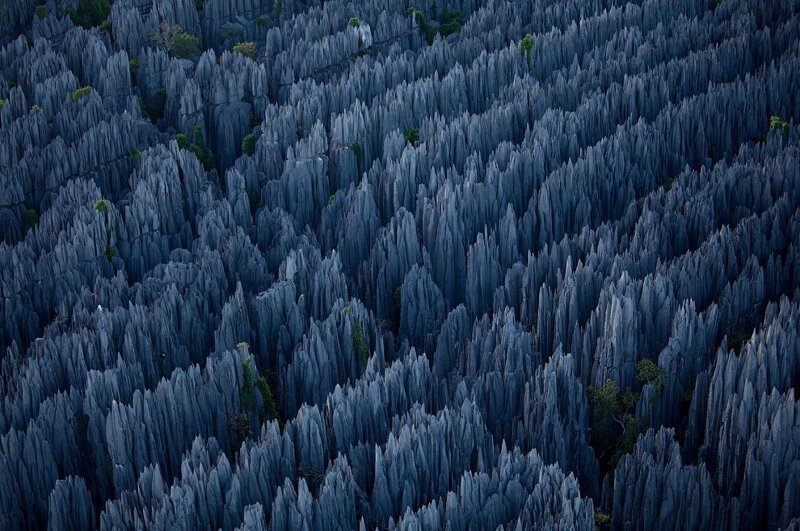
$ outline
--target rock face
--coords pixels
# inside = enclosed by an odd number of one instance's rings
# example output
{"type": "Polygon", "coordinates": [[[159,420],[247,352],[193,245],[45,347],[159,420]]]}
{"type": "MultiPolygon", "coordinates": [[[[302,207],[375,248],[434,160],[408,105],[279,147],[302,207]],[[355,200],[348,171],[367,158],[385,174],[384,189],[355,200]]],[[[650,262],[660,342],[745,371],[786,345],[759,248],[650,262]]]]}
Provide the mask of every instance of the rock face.
{"type": "Polygon", "coordinates": [[[7,0],[0,9],[0,530],[13,529],[359,529],[798,530],[800,525],[800,5],[797,0],[643,0],[336,2],[289,0],[116,0],[112,2],[7,0]]]}

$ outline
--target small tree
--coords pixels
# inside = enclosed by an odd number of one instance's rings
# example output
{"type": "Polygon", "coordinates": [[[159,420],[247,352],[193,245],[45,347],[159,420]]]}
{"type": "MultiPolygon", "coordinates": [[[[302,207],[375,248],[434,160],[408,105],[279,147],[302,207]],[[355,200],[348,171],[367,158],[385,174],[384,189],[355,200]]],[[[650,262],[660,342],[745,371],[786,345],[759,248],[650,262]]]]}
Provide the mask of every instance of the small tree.
{"type": "Polygon", "coordinates": [[[269,420],[279,420],[277,406],[270,387],[266,379],[262,375],[257,382],[257,386],[262,396],[266,418],[269,420]]]}
{"type": "Polygon", "coordinates": [[[38,215],[35,209],[28,209],[23,213],[22,217],[23,227],[27,230],[33,228],[38,222],[38,215]]]}
{"type": "Polygon", "coordinates": [[[252,156],[255,150],[256,138],[255,134],[251,133],[245,136],[242,141],[242,155],[252,156]]]}
{"type": "Polygon", "coordinates": [[[659,393],[662,393],[664,389],[666,381],[666,373],[664,369],[657,365],[647,358],[642,358],[637,364],[637,378],[644,384],[649,383],[653,385],[659,393]]]}
{"type": "Polygon", "coordinates": [[[355,16],[352,17],[351,16],[348,23],[350,27],[355,28],[359,28],[361,24],[361,23],[359,18],[355,16]]]}
{"type": "Polygon", "coordinates": [[[518,45],[519,50],[526,58],[529,64],[532,51],[535,45],[532,35],[528,33],[521,39],[518,45]]]}
{"type": "Polygon", "coordinates": [[[167,21],[162,19],[159,27],[152,31],[150,35],[150,40],[151,44],[162,48],[169,53],[178,58],[189,58],[199,53],[198,40],[195,36],[184,32],[180,25],[171,26],[167,21]]]}
{"type": "Polygon", "coordinates": [[[108,204],[106,200],[102,198],[100,199],[99,199],[95,202],[93,207],[95,211],[104,215],[108,213],[108,204]]]}
{"type": "Polygon", "coordinates": [[[204,134],[200,125],[194,125],[193,132],[194,141],[190,149],[190,150],[194,152],[203,165],[207,170],[213,168],[213,157],[210,151],[206,146],[204,134]]]}
{"type": "Polygon", "coordinates": [[[404,134],[404,139],[407,144],[415,144],[419,141],[420,137],[419,130],[418,128],[408,128],[404,134]]]}
{"type": "Polygon", "coordinates": [[[355,353],[365,366],[369,357],[369,346],[365,338],[365,334],[362,326],[358,320],[351,318],[351,335],[352,345],[355,353]]]}
{"type": "Polygon", "coordinates": [[[327,206],[332,206],[336,201],[339,197],[343,195],[343,190],[341,189],[337,189],[336,192],[330,195],[327,204],[327,206]]]}
{"type": "Polygon", "coordinates": [[[73,102],[77,102],[84,97],[89,95],[92,91],[92,87],[87,86],[76,89],[72,94],[71,98],[73,102]]]}
{"type": "Polygon", "coordinates": [[[150,43],[155,46],[160,47],[168,52],[172,51],[179,26],[172,26],[164,19],[162,19],[158,27],[150,32],[150,43]]]}
{"type": "Polygon", "coordinates": [[[782,120],[779,116],[773,115],[770,119],[770,127],[771,131],[781,131],[784,135],[788,134],[789,130],[789,125],[786,121],[782,120]]]}
{"type": "Polygon", "coordinates": [[[111,9],[109,0],[79,0],[75,10],[70,12],[70,15],[74,24],[79,25],[87,29],[93,27],[98,26],[109,17],[111,9]]]}
{"type": "Polygon", "coordinates": [[[147,111],[152,123],[157,123],[164,115],[167,96],[166,89],[164,88],[160,88],[152,95],[147,111]]]}
{"type": "Polygon", "coordinates": [[[356,158],[357,172],[357,180],[360,179],[363,172],[363,153],[361,145],[358,143],[354,143],[350,146],[356,158]]]}
{"type": "Polygon", "coordinates": [[[257,45],[253,42],[242,42],[233,46],[233,52],[238,53],[250,59],[255,60],[257,53],[257,45]]]}
{"type": "Polygon", "coordinates": [[[182,133],[178,133],[175,137],[177,144],[180,149],[188,149],[189,145],[186,135],[182,133]]]}
{"type": "Polygon", "coordinates": [[[186,33],[181,30],[180,26],[176,26],[178,30],[172,50],[173,55],[178,58],[185,59],[193,57],[199,53],[198,38],[191,34],[186,33]]]}
{"type": "Polygon", "coordinates": [[[439,27],[439,33],[444,37],[460,32],[463,26],[462,16],[460,10],[454,9],[441,14],[441,24],[439,27]]]}
{"type": "Polygon", "coordinates": [[[621,395],[614,380],[608,379],[598,389],[588,386],[587,391],[592,407],[592,444],[599,451],[599,461],[609,469],[613,469],[621,456],[631,451],[638,434],[638,421],[632,412],[637,400],[637,396],[628,390],[621,395]]]}
{"type": "Polygon", "coordinates": [[[41,6],[36,6],[35,10],[36,14],[40,19],[44,19],[47,18],[48,14],[47,6],[45,5],[39,5],[41,6]]]}
{"type": "Polygon", "coordinates": [[[429,45],[432,44],[435,37],[439,29],[436,24],[429,22],[425,14],[421,11],[413,7],[409,7],[407,13],[411,18],[413,23],[416,23],[429,45]]]}
{"type": "Polygon", "coordinates": [[[137,84],[137,78],[139,66],[140,64],[138,58],[134,58],[129,61],[129,68],[131,79],[132,84],[135,85],[137,84]]]}

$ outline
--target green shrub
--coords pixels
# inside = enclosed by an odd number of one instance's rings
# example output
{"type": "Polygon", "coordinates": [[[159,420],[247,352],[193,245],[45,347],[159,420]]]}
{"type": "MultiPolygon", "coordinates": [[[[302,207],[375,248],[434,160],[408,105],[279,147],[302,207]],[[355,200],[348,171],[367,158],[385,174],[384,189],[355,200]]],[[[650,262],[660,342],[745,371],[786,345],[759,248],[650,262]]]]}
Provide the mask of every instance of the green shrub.
{"type": "Polygon", "coordinates": [[[460,10],[454,9],[441,14],[441,24],[439,27],[439,33],[444,37],[460,32],[463,26],[462,16],[460,10]]]}
{"type": "Polygon", "coordinates": [[[636,367],[637,371],[637,377],[641,383],[649,383],[653,385],[659,393],[663,392],[666,382],[666,374],[665,370],[647,358],[643,358],[638,362],[636,367]]]}
{"type": "Polygon", "coordinates": [[[361,24],[361,23],[359,18],[355,16],[352,17],[351,16],[348,23],[350,27],[355,28],[359,28],[361,24]]]}
{"type": "Polygon", "coordinates": [[[261,16],[257,18],[256,18],[254,22],[257,27],[263,27],[267,25],[268,23],[268,18],[265,16],[261,16]]]}
{"type": "Polygon", "coordinates": [[[360,322],[355,319],[351,319],[351,323],[352,331],[351,335],[352,345],[355,353],[365,366],[369,357],[369,346],[365,338],[365,334],[360,322]]]}
{"type": "Polygon", "coordinates": [[[93,27],[98,26],[109,17],[111,9],[109,0],[79,0],[76,9],[69,13],[75,25],[79,25],[87,29],[93,27]]]}
{"type": "Polygon", "coordinates": [[[2,109],[6,102],[7,101],[1,98],[0,99],[0,109],[2,109]]]}
{"type": "Polygon", "coordinates": [[[230,25],[226,25],[218,29],[216,34],[218,39],[222,41],[237,39],[241,36],[240,30],[234,26],[230,25]]]}
{"type": "Polygon", "coordinates": [[[363,153],[361,145],[358,143],[354,143],[350,146],[356,158],[357,170],[357,180],[361,180],[360,179],[363,173],[363,153]]]}
{"type": "Polygon", "coordinates": [[[429,22],[426,16],[423,12],[412,7],[408,7],[407,13],[417,24],[426,40],[429,45],[432,44],[435,37],[439,30],[438,26],[436,24],[429,22]]]}
{"type": "Polygon", "coordinates": [[[37,114],[43,112],[43,111],[42,107],[37,104],[35,104],[31,107],[30,112],[30,114],[37,114]]]}
{"type": "Polygon", "coordinates": [[[138,69],[140,64],[138,58],[134,58],[129,61],[129,69],[131,77],[132,84],[135,85],[137,84],[138,69]]]}
{"type": "Polygon", "coordinates": [[[139,149],[135,149],[130,152],[130,156],[136,159],[140,159],[142,157],[142,153],[139,149]]]}
{"type": "Polygon", "coordinates": [[[35,11],[36,15],[41,19],[43,19],[47,18],[48,14],[47,6],[45,5],[39,5],[41,6],[36,6],[35,11]]]}
{"type": "Polygon", "coordinates": [[[238,53],[248,58],[255,60],[257,53],[257,45],[253,42],[241,42],[233,46],[233,52],[238,53]]]}
{"type": "Polygon", "coordinates": [[[611,528],[611,517],[607,514],[600,512],[594,512],[595,526],[595,531],[609,531],[611,528]]]}
{"type": "Polygon", "coordinates": [[[240,400],[245,410],[250,411],[255,411],[257,406],[254,391],[255,380],[251,365],[251,360],[247,359],[242,364],[244,380],[244,384],[240,389],[240,400]]]}
{"type": "Polygon", "coordinates": [[[93,207],[96,212],[103,214],[107,214],[109,209],[107,201],[105,199],[101,198],[102,199],[99,199],[95,202],[93,207]]]}
{"type": "Polygon", "coordinates": [[[111,20],[109,19],[104,20],[99,26],[99,29],[111,35],[113,30],[113,26],[111,20]]]}
{"type": "Polygon", "coordinates": [[[153,124],[157,123],[162,117],[163,119],[167,96],[165,88],[159,88],[153,95],[150,100],[147,112],[153,124]]]}
{"type": "Polygon", "coordinates": [[[729,337],[728,344],[729,348],[733,350],[738,354],[740,353],[743,346],[750,338],[752,336],[746,332],[742,331],[738,331],[733,334],[729,337]]]}
{"type": "Polygon", "coordinates": [[[343,194],[343,190],[342,189],[338,189],[335,193],[330,195],[327,204],[329,206],[333,205],[338,197],[339,197],[343,194]]]}
{"type": "Polygon", "coordinates": [[[246,414],[242,412],[231,416],[230,416],[227,421],[228,434],[231,442],[231,449],[234,454],[240,450],[242,444],[250,433],[250,422],[246,414]]]}
{"type": "Polygon", "coordinates": [[[420,137],[419,130],[418,128],[408,128],[404,134],[404,139],[407,144],[415,144],[419,141],[420,137]]]}
{"type": "Polygon", "coordinates": [[[278,413],[276,404],[270,387],[266,379],[262,375],[257,382],[257,386],[262,396],[264,404],[264,409],[267,420],[278,420],[278,413]]]}
{"type": "Polygon", "coordinates": [[[186,134],[176,134],[175,139],[179,148],[192,152],[198,159],[207,171],[214,168],[215,164],[212,152],[206,147],[201,125],[195,125],[192,131],[192,139],[191,144],[186,134]]]}
{"type": "Polygon", "coordinates": [[[518,45],[518,48],[521,54],[523,54],[527,59],[530,63],[530,57],[533,49],[535,45],[532,35],[528,33],[521,39],[518,45]]]}
{"type": "Polygon", "coordinates": [[[256,142],[256,135],[253,133],[248,133],[242,140],[241,146],[243,155],[251,156],[254,154],[256,142]]]}
{"type": "Polygon", "coordinates": [[[71,98],[73,102],[77,102],[84,97],[90,94],[92,90],[92,86],[86,86],[77,89],[73,92],[71,98]]]}
{"type": "Polygon", "coordinates": [[[778,116],[773,115],[770,119],[770,127],[771,131],[781,131],[784,135],[788,134],[789,130],[789,124],[778,116]]]}
{"type": "MultiPolygon", "coordinates": [[[[254,412],[258,412],[261,419],[265,416],[270,420],[274,420],[278,419],[278,413],[276,404],[270,387],[267,381],[263,376],[256,379],[253,370],[251,359],[245,359],[242,364],[244,383],[240,389],[240,400],[245,411],[254,412]],[[256,388],[261,395],[263,403],[263,410],[259,410],[255,394],[256,388]]],[[[236,346],[241,349],[248,343],[240,343],[236,346]]]]}
{"type": "Polygon", "coordinates": [[[116,251],[113,247],[109,246],[106,249],[104,254],[109,262],[113,260],[113,259],[116,255],[116,251]]]}
{"type": "Polygon", "coordinates": [[[639,431],[639,424],[633,412],[638,396],[629,391],[620,393],[615,382],[608,378],[598,390],[588,385],[587,392],[592,408],[592,428],[591,433],[592,443],[598,455],[599,460],[606,470],[613,470],[621,456],[631,451],[639,431]]]}
{"type": "Polygon", "coordinates": [[[176,26],[178,31],[171,51],[175,57],[184,59],[192,57],[199,53],[198,38],[191,34],[183,32],[179,26],[176,26]]]}
{"type": "Polygon", "coordinates": [[[27,230],[35,227],[38,222],[38,215],[35,209],[27,209],[22,215],[23,227],[27,230]]]}
{"type": "Polygon", "coordinates": [[[191,34],[184,32],[180,25],[171,26],[166,20],[162,20],[158,27],[150,33],[150,42],[153,46],[157,46],[162,48],[175,57],[185,59],[193,57],[199,53],[198,38],[191,34]]]}

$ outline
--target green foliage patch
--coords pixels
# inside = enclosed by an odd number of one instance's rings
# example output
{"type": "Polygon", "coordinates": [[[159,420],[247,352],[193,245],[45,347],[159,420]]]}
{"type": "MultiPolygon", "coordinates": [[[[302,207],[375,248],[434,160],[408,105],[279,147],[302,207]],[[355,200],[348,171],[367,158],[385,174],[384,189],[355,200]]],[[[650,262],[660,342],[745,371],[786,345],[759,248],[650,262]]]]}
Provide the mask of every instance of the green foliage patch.
{"type": "Polygon", "coordinates": [[[524,55],[529,63],[532,51],[535,45],[532,35],[528,33],[519,41],[518,48],[520,53],[524,55]]]}
{"type": "Polygon", "coordinates": [[[257,53],[257,45],[253,42],[241,42],[233,46],[233,52],[240,54],[250,59],[255,60],[257,53]]]}
{"type": "Polygon", "coordinates": [[[456,9],[452,9],[442,14],[441,19],[441,23],[439,27],[439,32],[444,38],[452,34],[460,32],[463,26],[462,16],[460,10],[456,9]]]}
{"type": "Polygon", "coordinates": [[[153,95],[150,100],[150,103],[147,109],[147,113],[152,123],[156,123],[163,118],[164,114],[167,96],[166,89],[164,88],[159,88],[153,95]]]}
{"type": "Polygon", "coordinates": [[[111,6],[109,0],[79,0],[75,9],[69,12],[71,18],[74,24],[81,26],[87,29],[98,26],[110,16],[111,6]]]}
{"type": "Polygon", "coordinates": [[[361,176],[363,173],[363,153],[361,145],[358,143],[354,143],[350,146],[356,158],[357,172],[357,180],[360,180],[361,176]]]}
{"type": "Polygon", "coordinates": [[[339,188],[336,192],[330,195],[327,203],[327,207],[333,205],[338,198],[343,194],[343,190],[339,188]]]}
{"type": "Polygon", "coordinates": [[[38,215],[35,209],[27,209],[22,215],[22,220],[24,229],[27,230],[35,227],[38,222],[38,215]]]}
{"type": "Polygon", "coordinates": [[[615,382],[609,378],[598,388],[587,386],[587,392],[592,408],[592,444],[599,454],[599,460],[606,470],[613,470],[620,457],[632,451],[639,429],[638,421],[633,413],[637,399],[636,395],[629,391],[620,393],[615,382]]]}
{"type": "Polygon", "coordinates": [[[641,383],[650,383],[656,388],[659,393],[663,392],[666,382],[666,374],[665,370],[647,358],[642,358],[637,364],[637,377],[641,383]]]}
{"type": "Polygon", "coordinates": [[[242,140],[241,146],[242,148],[242,155],[252,156],[254,154],[256,142],[256,135],[253,133],[248,133],[242,140]]]}
{"type": "Polygon", "coordinates": [[[352,345],[355,353],[365,366],[369,357],[369,346],[365,338],[364,330],[359,321],[355,319],[351,319],[351,327],[352,331],[351,335],[352,345]]]}
{"type": "Polygon", "coordinates": [[[84,86],[73,91],[71,98],[73,102],[77,102],[84,97],[89,95],[92,90],[92,86],[84,86]]]}
{"type": "Polygon", "coordinates": [[[96,201],[93,206],[94,210],[99,213],[103,214],[107,214],[109,210],[108,204],[105,199],[101,198],[96,201]]]}
{"type": "Polygon", "coordinates": [[[741,353],[741,350],[745,343],[750,339],[751,336],[752,335],[744,331],[738,331],[733,334],[729,337],[728,344],[729,348],[735,351],[737,355],[741,353]]]}
{"type": "Polygon", "coordinates": [[[420,137],[419,130],[418,128],[410,128],[405,131],[404,135],[404,139],[407,144],[415,144],[419,141],[420,137]]]}
{"type": "Polygon", "coordinates": [[[784,135],[788,134],[789,130],[789,124],[778,116],[773,115],[770,119],[770,131],[781,131],[784,135]]]}
{"type": "Polygon", "coordinates": [[[178,58],[185,59],[195,56],[199,53],[199,42],[198,38],[191,34],[183,32],[181,28],[177,26],[178,31],[175,36],[175,40],[172,49],[173,55],[178,58]]]}

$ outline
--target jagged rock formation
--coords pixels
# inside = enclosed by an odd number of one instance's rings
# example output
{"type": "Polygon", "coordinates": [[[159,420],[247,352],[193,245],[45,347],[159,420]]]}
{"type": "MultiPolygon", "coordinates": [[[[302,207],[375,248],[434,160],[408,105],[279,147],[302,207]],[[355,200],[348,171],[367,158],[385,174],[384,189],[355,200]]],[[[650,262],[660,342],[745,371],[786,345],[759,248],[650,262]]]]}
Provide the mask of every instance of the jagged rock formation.
{"type": "Polygon", "coordinates": [[[396,2],[289,0],[8,0],[0,12],[0,529],[619,529],[799,529],[800,514],[800,85],[800,1],[738,0],[433,0],[396,2]]]}

